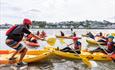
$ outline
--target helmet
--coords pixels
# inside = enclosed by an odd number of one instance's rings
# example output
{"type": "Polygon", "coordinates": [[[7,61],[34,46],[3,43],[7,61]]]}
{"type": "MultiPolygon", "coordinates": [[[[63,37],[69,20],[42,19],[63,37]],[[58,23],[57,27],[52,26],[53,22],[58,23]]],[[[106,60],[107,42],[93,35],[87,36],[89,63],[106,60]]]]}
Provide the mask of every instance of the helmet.
{"type": "Polygon", "coordinates": [[[77,41],[78,39],[78,37],[73,37],[73,39],[72,37],[73,41],[77,41]]]}
{"type": "Polygon", "coordinates": [[[32,21],[29,19],[25,18],[23,21],[23,24],[26,25],[32,25],[32,21]]]}
{"type": "Polygon", "coordinates": [[[114,37],[112,36],[108,36],[108,38],[110,38],[114,39],[114,37]]]}

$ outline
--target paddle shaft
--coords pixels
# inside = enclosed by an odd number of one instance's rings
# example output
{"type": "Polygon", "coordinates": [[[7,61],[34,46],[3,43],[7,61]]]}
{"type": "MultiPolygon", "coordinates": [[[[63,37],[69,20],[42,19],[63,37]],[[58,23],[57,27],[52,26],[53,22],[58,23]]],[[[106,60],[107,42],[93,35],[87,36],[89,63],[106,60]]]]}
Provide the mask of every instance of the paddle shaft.
{"type": "Polygon", "coordinates": [[[99,43],[97,43],[99,47],[103,49],[103,50],[107,55],[111,55],[103,48],[102,47],[99,43]]]}
{"type": "MultiPolygon", "coordinates": [[[[79,56],[86,65],[88,65],[89,68],[90,66],[91,68],[92,64],[88,59],[83,57],[79,54],[72,48],[70,48],[73,52],[79,56]]],[[[69,46],[68,45],[68,47],[69,47],[69,46]]]]}

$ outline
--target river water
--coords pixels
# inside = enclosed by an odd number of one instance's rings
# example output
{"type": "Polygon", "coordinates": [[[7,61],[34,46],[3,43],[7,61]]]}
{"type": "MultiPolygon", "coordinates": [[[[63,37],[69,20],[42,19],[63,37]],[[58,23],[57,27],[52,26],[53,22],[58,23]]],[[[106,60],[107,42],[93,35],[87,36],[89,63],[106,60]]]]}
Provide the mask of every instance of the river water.
{"type": "MultiPolygon", "coordinates": [[[[106,62],[102,61],[100,62],[96,61],[96,62],[98,65],[98,67],[94,68],[89,69],[91,68],[89,68],[85,65],[84,64],[81,60],[70,60],[57,58],[55,59],[51,59],[47,61],[37,63],[33,63],[29,64],[29,70],[115,70],[115,63],[111,62],[107,62],[106,60],[106,62]]],[[[55,36],[56,34],[59,35],[61,34],[58,32],[62,31],[66,34],[64,35],[68,34],[66,35],[71,35],[71,30],[69,29],[32,29],[31,32],[35,34],[37,34],[35,33],[39,30],[40,31],[44,30],[47,34],[49,36],[55,36]]],[[[81,35],[86,33],[90,31],[95,34],[100,32],[107,33],[115,32],[115,29],[75,29],[72,31],[75,31],[77,35],[77,36],[81,37],[81,35]]],[[[5,40],[6,38],[5,33],[7,29],[0,29],[0,50],[3,49],[12,49],[10,48],[6,45],[5,44],[5,40]]],[[[82,37],[82,39],[80,40],[82,44],[82,49],[91,48],[93,47],[88,47],[85,38],[86,40],[86,37],[82,37]]],[[[42,41],[38,41],[40,45],[40,47],[38,48],[27,48],[30,49],[36,49],[38,50],[43,49],[44,46],[48,45],[47,43],[42,41]]],[[[56,47],[62,48],[66,47],[66,45],[62,45],[58,39],[57,38],[56,44],[53,46],[56,47]]],[[[72,43],[72,40],[65,40],[65,42],[69,44],[70,43],[72,43]]],[[[27,46],[23,43],[22,41],[23,45],[27,46]]]]}

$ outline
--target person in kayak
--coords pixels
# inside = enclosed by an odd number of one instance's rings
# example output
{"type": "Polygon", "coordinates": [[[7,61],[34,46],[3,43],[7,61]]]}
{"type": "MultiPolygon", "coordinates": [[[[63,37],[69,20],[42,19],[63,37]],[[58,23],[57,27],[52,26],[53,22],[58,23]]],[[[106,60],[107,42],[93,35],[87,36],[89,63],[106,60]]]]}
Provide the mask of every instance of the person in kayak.
{"type": "Polygon", "coordinates": [[[44,31],[42,31],[40,35],[39,33],[39,37],[41,38],[43,38],[47,37],[46,32],[44,31]]]}
{"type": "Polygon", "coordinates": [[[95,39],[95,36],[90,32],[89,32],[85,35],[88,35],[90,38],[95,39]]]}
{"type": "Polygon", "coordinates": [[[75,32],[71,32],[73,33],[69,36],[72,37],[76,37],[76,33],[75,32]]]}
{"type": "Polygon", "coordinates": [[[67,47],[64,48],[59,51],[68,52],[74,53],[74,51],[69,47],[70,45],[74,45],[74,50],[79,54],[80,54],[81,46],[81,42],[77,40],[82,38],[76,37],[72,37],[73,43],[72,43],[68,45],[67,46],[67,47]]]}
{"type": "Polygon", "coordinates": [[[104,37],[102,32],[101,32],[94,37],[96,37],[100,38],[96,41],[102,45],[107,45],[107,37],[104,37]]]}
{"type": "Polygon", "coordinates": [[[83,36],[89,37],[93,39],[95,39],[95,36],[90,32],[88,32],[84,35],[83,36]]]}
{"type": "Polygon", "coordinates": [[[108,53],[112,53],[110,54],[115,53],[115,42],[113,41],[114,37],[112,36],[108,36],[107,41],[107,50],[105,48],[104,50],[102,49],[103,48],[99,47],[96,49],[90,52],[100,52],[100,51],[105,53],[107,52],[103,51],[106,50],[108,53]]]}
{"type": "Polygon", "coordinates": [[[29,19],[25,18],[23,21],[23,24],[22,24],[15,26],[11,27],[6,33],[7,37],[6,39],[6,43],[7,45],[15,50],[16,50],[13,54],[9,59],[10,60],[15,60],[15,58],[16,60],[15,55],[18,53],[22,54],[20,56],[19,62],[18,60],[17,66],[22,66],[26,64],[23,62],[24,55],[25,57],[27,50],[27,48],[23,46],[20,42],[22,41],[24,34],[27,34],[31,36],[36,38],[37,39],[41,39],[37,36],[36,36],[29,31],[30,26],[32,25],[32,21],[29,19]]]}
{"type": "Polygon", "coordinates": [[[60,30],[61,36],[65,36],[65,34],[61,31],[60,30]]]}

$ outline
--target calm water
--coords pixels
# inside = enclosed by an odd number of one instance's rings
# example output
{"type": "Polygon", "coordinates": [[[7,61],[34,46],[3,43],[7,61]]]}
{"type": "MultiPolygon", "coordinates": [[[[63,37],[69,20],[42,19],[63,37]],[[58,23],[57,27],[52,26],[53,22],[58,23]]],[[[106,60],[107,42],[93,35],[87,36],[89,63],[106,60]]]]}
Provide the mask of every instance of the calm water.
{"type": "MultiPolygon", "coordinates": [[[[88,68],[83,64],[83,62],[79,60],[74,61],[63,59],[51,59],[51,60],[40,63],[35,63],[29,64],[29,70],[92,70],[88,68]]],[[[47,34],[48,36],[52,36],[50,35],[55,36],[56,34],[59,35],[61,34],[58,32],[62,31],[66,34],[69,35],[71,34],[71,30],[69,29],[40,29],[36,30],[38,29],[34,29],[30,31],[33,32],[35,34],[38,30],[40,31],[44,30],[47,34]]],[[[107,33],[115,32],[115,30],[113,29],[75,29],[72,31],[75,31],[77,35],[77,36],[81,37],[81,34],[84,34],[89,31],[93,32],[95,34],[100,32],[107,33]]],[[[115,70],[115,63],[109,62],[97,62],[98,66],[97,68],[91,69],[94,70],[115,70]]],[[[12,49],[10,48],[6,45],[5,46],[5,42],[6,36],[5,35],[6,29],[0,29],[0,49],[12,49]]],[[[83,49],[87,48],[87,44],[85,40],[87,38],[83,37],[80,41],[82,42],[82,47],[83,45],[82,49],[83,49]]],[[[58,47],[57,46],[61,48],[67,47],[65,46],[67,45],[62,45],[58,39],[57,39],[56,43],[54,47],[58,47]]],[[[36,48],[37,49],[39,49],[38,50],[43,48],[43,47],[47,45],[47,43],[42,41],[37,40],[39,41],[37,42],[39,42],[41,46],[39,48],[36,48]]],[[[65,42],[69,44],[70,43],[72,43],[72,40],[65,40],[65,42]]],[[[22,41],[23,45],[27,46],[23,43],[22,41]]],[[[35,48],[31,48],[32,49],[35,49],[35,48]]],[[[29,48],[27,48],[29,49],[31,49],[29,48]]]]}

